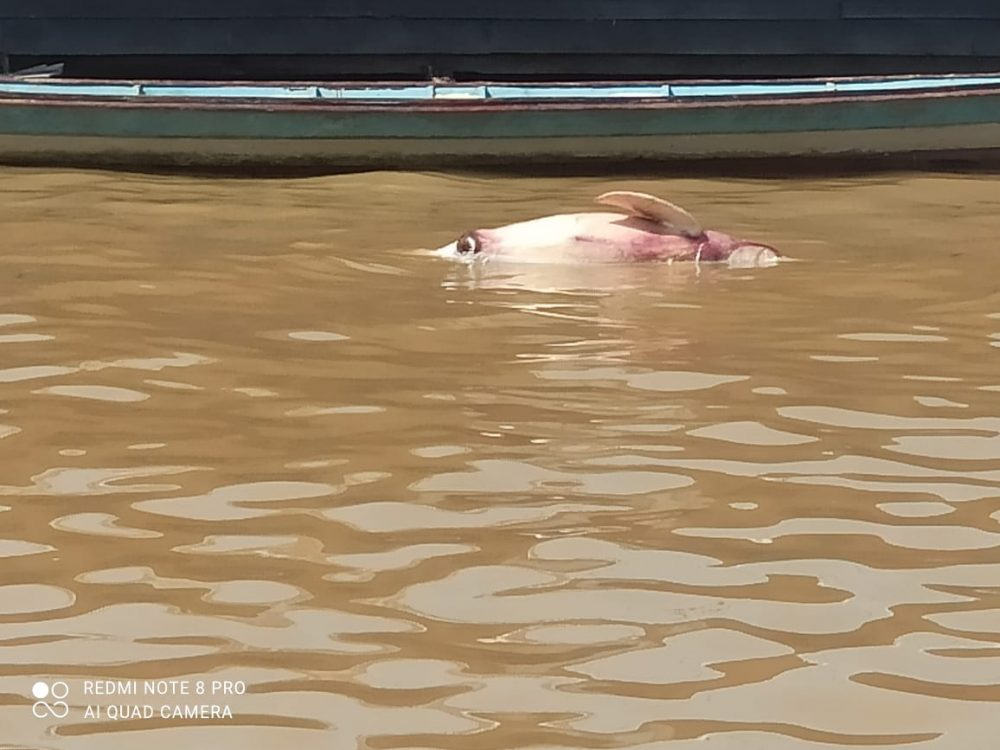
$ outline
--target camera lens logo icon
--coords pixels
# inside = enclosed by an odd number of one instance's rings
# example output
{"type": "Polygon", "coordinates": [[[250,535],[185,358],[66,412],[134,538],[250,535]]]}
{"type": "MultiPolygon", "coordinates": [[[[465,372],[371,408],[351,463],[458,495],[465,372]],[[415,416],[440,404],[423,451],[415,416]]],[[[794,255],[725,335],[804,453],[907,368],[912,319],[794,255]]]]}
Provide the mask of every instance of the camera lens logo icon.
{"type": "Polygon", "coordinates": [[[43,681],[38,681],[31,687],[31,694],[36,700],[32,707],[32,713],[37,718],[65,718],[68,714],[70,708],[64,700],[69,694],[68,684],[62,681],[56,681],[50,685],[43,681]],[[45,699],[50,699],[50,702],[45,699]]]}

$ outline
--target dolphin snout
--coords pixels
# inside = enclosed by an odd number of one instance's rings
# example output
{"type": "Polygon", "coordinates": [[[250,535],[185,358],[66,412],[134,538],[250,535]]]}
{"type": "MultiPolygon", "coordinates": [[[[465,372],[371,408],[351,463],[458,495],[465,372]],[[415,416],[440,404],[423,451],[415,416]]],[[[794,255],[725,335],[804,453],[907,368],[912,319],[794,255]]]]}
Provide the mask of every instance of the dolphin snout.
{"type": "Polygon", "coordinates": [[[454,241],[433,251],[433,254],[438,257],[449,259],[455,259],[458,257],[457,248],[457,243],[454,241]]]}

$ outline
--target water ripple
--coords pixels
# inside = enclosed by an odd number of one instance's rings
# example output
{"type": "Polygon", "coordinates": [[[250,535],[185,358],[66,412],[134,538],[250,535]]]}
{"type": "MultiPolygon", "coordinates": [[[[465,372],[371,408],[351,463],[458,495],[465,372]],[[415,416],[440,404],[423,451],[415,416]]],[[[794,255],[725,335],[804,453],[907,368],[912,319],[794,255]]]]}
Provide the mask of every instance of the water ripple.
{"type": "Polygon", "coordinates": [[[1000,226],[1000,196],[993,176],[909,174],[749,180],[364,173],[292,180],[4,170],[6,252],[0,256],[0,452],[4,566],[0,586],[0,723],[4,747],[122,750],[189,747],[570,748],[787,750],[898,746],[943,750],[991,748],[998,728],[1000,633],[1000,426],[996,353],[1000,300],[990,268],[1000,226]],[[764,271],[689,266],[455,267],[421,253],[467,229],[590,207],[594,196],[611,189],[647,190],[683,204],[709,226],[771,243],[798,259],[764,271]],[[84,708],[132,702],[119,695],[84,695],[84,680],[245,680],[228,720],[86,717],[84,708]],[[33,716],[33,683],[68,684],[71,713],[63,720],[33,716]]]}

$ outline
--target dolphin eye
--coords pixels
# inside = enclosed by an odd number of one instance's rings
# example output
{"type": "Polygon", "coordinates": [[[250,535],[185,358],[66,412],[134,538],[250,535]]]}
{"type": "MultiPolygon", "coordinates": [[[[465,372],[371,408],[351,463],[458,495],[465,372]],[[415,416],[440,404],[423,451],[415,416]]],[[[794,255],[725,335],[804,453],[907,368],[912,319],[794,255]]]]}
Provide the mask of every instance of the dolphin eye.
{"type": "Polygon", "coordinates": [[[462,255],[473,254],[477,254],[481,249],[478,239],[471,233],[467,233],[457,240],[456,245],[457,252],[462,255]]]}

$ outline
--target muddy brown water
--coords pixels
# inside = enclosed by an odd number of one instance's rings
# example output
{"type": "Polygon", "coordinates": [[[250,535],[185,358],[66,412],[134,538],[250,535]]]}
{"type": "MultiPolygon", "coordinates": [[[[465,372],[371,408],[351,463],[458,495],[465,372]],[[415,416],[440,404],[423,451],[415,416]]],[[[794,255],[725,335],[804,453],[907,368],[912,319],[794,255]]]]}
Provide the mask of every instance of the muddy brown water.
{"type": "Polygon", "coordinates": [[[3,169],[0,182],[0,747],[105,750],[197,748],[684,748],[761,749],[901,746],[942,749],[994,747],[1000,728],[1000,184],[995,177],[920,174],[766,180],[482,177],[391,173],[264,181],[3,169]],[[646,190],[680,202],[710,226],[779,246],[799,261],[756,270],[654,266],[488,268],[480,274],[419,254],[473,228],[589,206],[592,195],[616,187],[646,190]]]}

